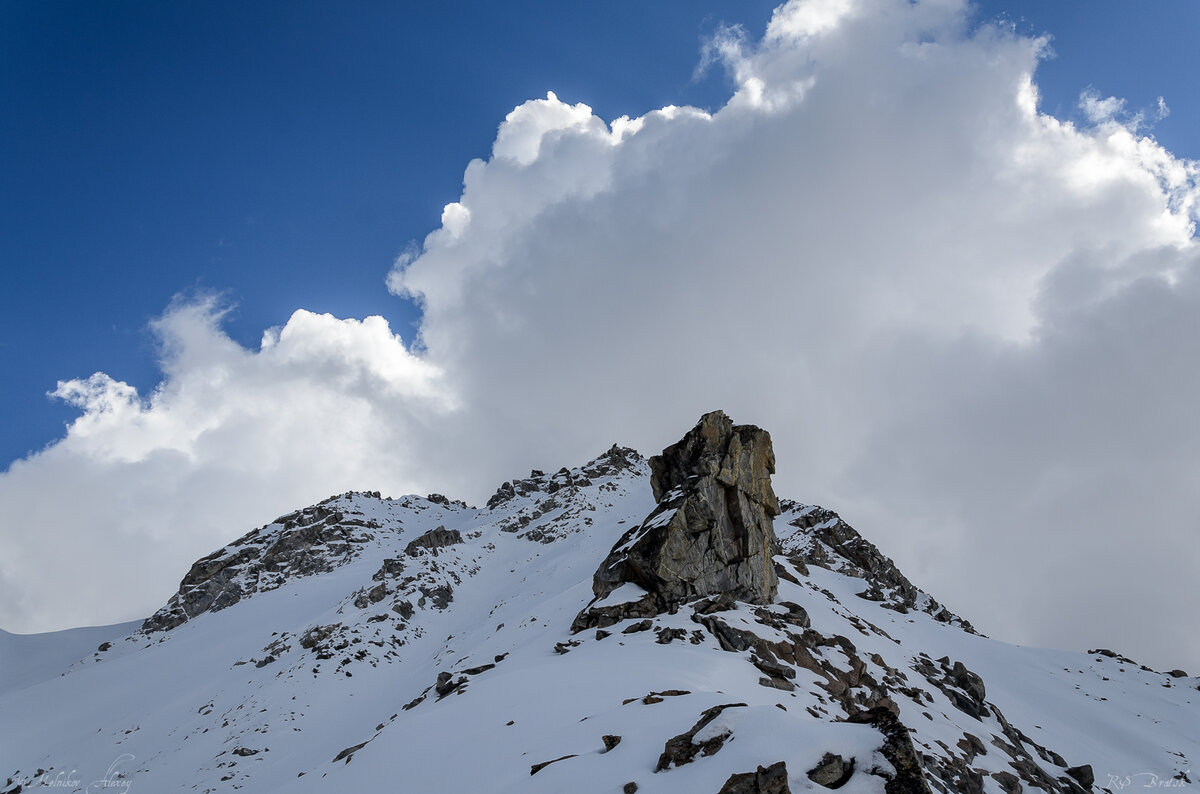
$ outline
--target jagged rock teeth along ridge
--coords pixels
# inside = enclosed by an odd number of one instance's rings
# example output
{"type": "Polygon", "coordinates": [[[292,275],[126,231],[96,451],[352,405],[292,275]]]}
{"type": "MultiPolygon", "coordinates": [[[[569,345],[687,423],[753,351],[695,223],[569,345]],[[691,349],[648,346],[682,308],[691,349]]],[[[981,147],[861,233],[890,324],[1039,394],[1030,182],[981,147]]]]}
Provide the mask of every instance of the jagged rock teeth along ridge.
{"type": "Polygon", "coordinates": [[[594,602],[576,619],[575,630],[609,624],[626,616],[659,614],[687,601],[710,595],[725,594],[739,601],[757,604],[772,603],[777,592],[778,580],[772,559],[777,548],[772,519],[779,514],[779,505],[771,484],[775,461],[769,432],[752,425],[735,425],[723,411],[708,412],[681,440],[650,459],[652,493],[658,504],[644,521],[621,537],[593,576],[594,602]],[[639,598],[610,607],[600,603],[625,583],[636,585],[646,592],[639,598]]]}

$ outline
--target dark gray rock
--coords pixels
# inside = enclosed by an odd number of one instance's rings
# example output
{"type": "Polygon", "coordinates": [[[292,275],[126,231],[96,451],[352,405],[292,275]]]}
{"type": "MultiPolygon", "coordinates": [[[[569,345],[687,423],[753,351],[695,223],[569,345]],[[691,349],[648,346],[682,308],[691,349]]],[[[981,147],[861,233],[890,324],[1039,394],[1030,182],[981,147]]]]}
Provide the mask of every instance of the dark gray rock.
{"type": "Polygon", "coordinates": [[[487,505],[487,509],[493,509],[505,503],[516,496],[516,492],[511,482],[504,482],[488,500],[487,505]]]}
{"type": "Polygon", "coordinates": [[[400,576],[404,571],[404,565],[402,560],[398,558],[386,558],[378,571],[371,577],[375,581],[382,581],[386,578],[395,578],[400,576]]]}
{"type": "Polygon", "coordinates": [[[855,763],[853,758],[847,760],[836,754],[825,753],[818,765],[806,773],[810,780],[825,788],[834,789],[842,787],[853,776],[855,763]]]}
{"type": "Polygon", "coordinates": [[[1091,789],[1095,781],[1094,773],[1091,765],[1086,764],[1078,766],[1067,768],[1066,773],[1086,789],[1091,789]]]}
{"type": "Polygon", "coordinates": [[[642,461],[642,457],[636,450],[614,444],[608,451],[586,464],[581,471],[586,478],[593,478],[610,477],[636,467],[642,461]]]}
{"type": "Polygon", "coordinates": [[[692,740],[698,732],[714,720],[727,708],[746,707],[745,702],[715,706],[702,712],[701,718],[686,732],[673,737],[666,742],[664,749],[657,763],[656,772],[667,770],[673,766],[678,767],[692,762],[697,755],[710,756],[718,752],[731,734],[727,732],[719,734],[698,745],[692,740]]]}
{"type": "Polygon", "coordinates": [[[431,602],[432,606],[439,610],[445,610],[453,600],[453,588],[448,584],[443,584],[436,587],[420,586],[417,589],[422,593],[422,597],[418,601],[418,607],[424,607],[427,601],[431,602]]]}
{"type": "Polygon", "coordinates": [[[1005,771],[992,772],[991,777],[998,782],[1002,790],[1007,794],[1020,794],[1023,790],[1020,780],[1017,776],[1005,771]]]}
{"type": "Polygon", "coordinates": [[[202,613],[224,609],[257,592],[275,589],[291,579],[329,572],[354,558],[360,551],[362,542],[371,538],[365,530],[379,527],[377,523],[360,519],[332,506],[341,497],[333,497],[318,505],[280,517],[273,524],[253,531],[223,548],[197,561],[183,578],[176,594],[159,610],[143,623],[142,630],[148,632],[169,630],[202,613]]]}
{"type": "Polygon", "coordinates": [[[723,785],[718,794],[791,794],[785,762],[780,761],[768,767],[759,766],[755,772],[734,774],[723,785]]]}
{"type": "Polygon", "coordinates": [[[576,757],[576,754],[569,754],[547,761],[531,765],[530,776],[534,775],[549,765],[565,760],[576,757]]]}
{"type": "Polygon", "coordinates": [[[967,693],[978,706],[982,708],[986,695],[985,685],[981,677],[968,669],[959,661],[955,661],[949,675],[956,685],[967,693]]]}
{"type": "Polygon", "coordinates": [[[629,634],[646,631],[652,628],[652,620],[646,619],[630,625],[621,632],[624,634],[629,634]]]}
{"type": "Polygon", "coordinates": [[[405,553],[411,557],[416,557],[422,550],[426,550],[436,556],[439,549],[452,545],[460,544],[464,542],[459,530],[446,530],[444,526],[440,526],[421,535],[406,546],[405,553]]]}
{"type": "Polygon", "coordinates": [[[457,690],[466,682],[466,679],[461,677],[455,679],[452,673],[443,671],[438,674],[434,688],[439,697],[444,697],[457,690]]]}
{"type": "MultiPolygon", "coordinates": [[[[681,440],[650,459],[651,486],[658,505],[642,524],[626,532],[598,568],[593,580],[594,600],[601,600],[627,581],[646,589],[649,596],[632,608],[659,613],[668,611],[681,603],[708,595],[726,594],[735,600],[759,604],[771,603],[777,593],[778,581],[772,557],[777,546],[772,521],[780,510],[769,479],[776,466],[769,433],[752,425],[735,426],[722,411],[708,413],[681,440]]],[[[573,627],[576,631],[597,626],[612,616],[601,614],[592,616],[585,609],[573,627]]]]}
{"type": "Polygon", "coordinates": [[[369,742],[369,740],[356,745],[342,749],[333,759],[333,763],[343,759],[346,765],[352,760],[354,753],[366,746],[369,742]]]}
{"type": "Polygon", "coordinates": [[[301,636],[299,641],[302,648],[310,650],[318,647],[337,632],[342,626],[341,622],[336,624],[322,625],[315,626],[305,631],[301,636]]]}
{"type": "Polygon", "coordinates": [[[432,493],[426,496],[426,500],[432,503],[440,505],[449,508],[456,508],[467,509],[466,503],[460,500],[452,500],[442,494],[432,493]]]}
{"type": "Polygon", "coordinates": [[[604,628],[631,618],[651,618],[661,613],[654,593],[647,593],[641,598],[631,601],[607,605],[593,605],[580,612],[575,619],[571,629],[572,633],[591,628],[604,628]]]}
{"type": "Polygon", "coordinates": [[[733,652],[740,652],[758,644],[759,638],[751,632],[735,628],[730,626],[716,616],[693,613],[692,620],[703,626],[717,639],[718,643],[723,650],[733,652]]]}
{"type": "Polygon", "coordinates": [[[869,770],[873,773],[886,778],[885,789],[886,794],[932,794],[924,774],[922,761],[913,744],[907,727],[902,724],[896,714],[884,707],[877,707],[851,715],[847,722],[873,725],[883,734],[885,741],[879,751],[891,765],[894,771],[869,770]]]}
{"type": "Polygon", "coordinates": [[[804,506],[789,500],[781,500],[781,508],[785,516],[800,512],[799,516],[791,519],[780,533],[780,551],[803,570],[810,564],[865,579],[868,587],[857,596],[881,603],[888,608],[903,613],[922,604],[921,608],[941,622],[951,623],[971,633],[976,633],[969,622],[950,612],[932,598],[922,599],[920,590],[902,574],[893,561],[863,537],[834,511],[816,506],[804,506]]]}

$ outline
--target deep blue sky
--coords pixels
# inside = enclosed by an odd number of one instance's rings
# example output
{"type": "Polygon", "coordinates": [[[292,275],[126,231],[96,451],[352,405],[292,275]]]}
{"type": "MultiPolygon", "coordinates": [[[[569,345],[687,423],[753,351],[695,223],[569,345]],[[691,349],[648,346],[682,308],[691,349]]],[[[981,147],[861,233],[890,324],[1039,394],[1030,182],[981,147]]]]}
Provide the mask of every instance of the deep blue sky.
{"type": "MultiPolygon", "coordinates": [[[[470,158],[487,156],[497,125],[514,105],[553,89],[564,101],[589,103],[606,120],[672,103],[715,108],[731,90],[719,69],[697,84],[692,79],[702,40],[724,20],[760,34],[774,4],[757,0],[608,0],[604,2],[288,3],[30,0],[0,3],[0,260],[6,288],[0,291],[0,361],[6,378],[0,394],[0,466],[57,438],[74,412],[44,396],[58,380],[103,371],[148,391],[157,381],[154,343],[145,326],[178,292],[196,288],[226,290],[238,307],[227,328],[242,344],[256,346],[264,328],[283,323],[296,307],[354,317],[381,313],[410,342],[417,315],[412,306],[387,294],[382,281],[396,255],[437,226],[442,206],[458,197],[463,169],[470,158]]],[[[1091,2],[989,1],[980,7],[981,20],[1006,15],[1025,33],[1050,32],[1056,56],[1039,73],[1044,110],[1071,119],[1080,90],[1127,97],[1131,109],[1151,108],[1162,94],[1173,112],[1153,133],[1175,153],[1200,158],[1199,2],[1091,2]]]]}

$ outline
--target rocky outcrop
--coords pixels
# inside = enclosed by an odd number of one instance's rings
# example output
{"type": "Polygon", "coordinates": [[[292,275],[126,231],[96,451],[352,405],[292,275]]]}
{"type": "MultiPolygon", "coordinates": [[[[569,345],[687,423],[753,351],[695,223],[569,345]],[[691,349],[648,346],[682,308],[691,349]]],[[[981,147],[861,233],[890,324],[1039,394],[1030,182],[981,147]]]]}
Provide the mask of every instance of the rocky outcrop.
{"type": "MultiPolygon", "coordinates": [[[[777,546],[772,523],[780,508],[770,482],[776,466],[769,433],[752,425],[735,425],[721,410],[706,414],[683,439],[649,460],[652,490],[658,505],[642,523],[624,534],[598,568],[593,580],[594,606],[605,611],[604,599],[627,582],[646,592],[630,604],[631,616],[661,613],[687,601],[709,595],[726,594],[739,601],[760,604],[770,603],[777,593],[778,581],[772,558],[777,546]]],[[[610,624],[621,612],[608,609],[604,614],[584,612],[576,622],[575,630],[610,624]]]]}
{"type": "Polygon", "coordinates": [[[715,706],[704,711],[698,721],[687,731],[668,740],[654,770],[659,772],[690,763],[698,756],[709,756],[718,752],[733,733],[729,730],[724,730],[698,742],[695,738],[698,733],[721,715],[726,709],[746,707],[747,703],[735,703],[715,706]]]}
{"type": "Polygon", "coordinates": [[[755,772],[734,774],[723,785],[718,794],[790,794],[791,790],[788,785],[788,775],[785,762],[781,761],[766,767],[759,766],[755,772]]]}
{"type": "Polygon", "coordinates": [[[409,557],[416,557],[423,550],[431,552],[435,557],[440,549],[452,545],[463,544],[463,539],[459,530],[446,530],[443,525],[428,531],[409,543],[406,547],[405,552],[409,557]]]}
{"type": "Polygon", "coordinates": [[[876,707],[851,715],[847,722],[872,725],[884,735],[885,743],[878,751],[890,765],[890,769],[871,769],[870,773],[886,778],[885,794],[931,794],[931,790],[923,772],[921,758],[913,745],[909,731],[890,709],[876,707]]]}
{"type": "Polygon", "coordinates": [[[1066,769],[1066,774],[1075,780],[1086,789],[1091,789],[1095,781],[1095,777],[1091,765],[1087,764],[1081,766],[1071,767],[1066,769]]]}
{"type": "Polygon", "coordinates": [[[806,505],[785,499],[780,502],[782,526],[778,534],[780,551],[802,571],[811,565],[863,579],[865,588],[858,596],[904,614],[915,608],[925,612],[941,622],[957,626],[970,633],[977,633],[968,621],[952,613],[927,594],[920,590],[900,572],[895,563],[861,535],[834,511],[814,505],[806,505]]]}
{"type": "MultiPolygon", "coordinates": [[[[227,546],[197,561],[182,580],[178,592],[157,612],[144,622],[142,629],[147,632],[171,629],[202,613],[220,611],[255,593],[276,589],[289,580],[328,572],[356,557],[362,545],[373,537],[370,531],[379,528],[378,523],[349,508],[351,493],[325,500],[319,504],[281,517],[271,524],[253,531],[227,546]]],[[[359,496],[378,499],[378,492],[371,492],[359,496]]]]}
{"type": "Polygon", "coordinates": [[[614,444],[609,450],[581,467],[574,469],[561,468],[551,476],[540,470],[532,470],[528,478],[504,482],[488,500],[486,509],[493,510],[503,506],[514,498],[536,496],[542,494],[551,495],[565,489],[591,486],[596,479],[611,478],[623,472],[636,469],[643,459],[636,450],[614,444]]]}

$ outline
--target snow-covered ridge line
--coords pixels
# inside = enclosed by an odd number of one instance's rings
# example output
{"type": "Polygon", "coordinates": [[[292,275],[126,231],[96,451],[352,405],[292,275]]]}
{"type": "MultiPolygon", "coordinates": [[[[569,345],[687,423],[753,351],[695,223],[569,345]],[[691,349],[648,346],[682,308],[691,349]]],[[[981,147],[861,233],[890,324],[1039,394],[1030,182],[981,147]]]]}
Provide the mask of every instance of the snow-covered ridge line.
{"type": "MultiPolygon", "coordinates": [[[[648,462],[635,452],[616,447],[585,465],[508,482],[480,509],[436,495],[386,499],[375,493],[345,493],[271,522],[197,562],[172,600],[153,619],[178,622],[132,631],[0,640],[0,768],[11,780],[0,791],[78,776],[78,792],[113,771],[114,780],[145,790],[320,791],[384,787],[402,791],[591,791],[688,792],[785,783],[790,791],[817,790],[840,781],[845,792],[896,791],[903,779],[934,791],[1113,791],[1111,780],[1148,772],[1182,787],[1192,784],[1191,762],[1200,752],[1199,681],[1180,672],[1156,673],[1108,650],[1086,654],[1015,647],[979,635],[902,575],[891,561],[831,511],[782,499],[776,520],[778,593],[771,604],[754,605],[715,595],[685,603],[674,610],[571,633],[572,620],[590,600],[592,574],[621,537],[655,513],[648,462]],[[52,673],[8,679],[11,654],[55,666],[52,673]],[[454,747],[470,762],[446,762],[454,747]]],[[[637,602],[646,592],[623,584],[599,607],[637,602]]]]}

